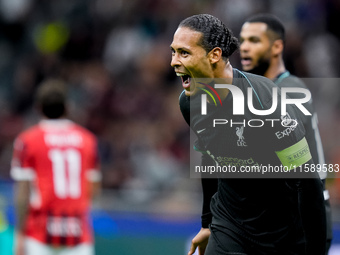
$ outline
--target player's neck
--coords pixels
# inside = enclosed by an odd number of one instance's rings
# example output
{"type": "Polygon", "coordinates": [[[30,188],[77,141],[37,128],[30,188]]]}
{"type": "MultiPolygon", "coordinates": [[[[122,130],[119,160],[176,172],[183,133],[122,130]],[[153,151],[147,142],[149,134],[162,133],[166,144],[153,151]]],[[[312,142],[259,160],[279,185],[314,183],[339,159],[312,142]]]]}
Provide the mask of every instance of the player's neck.
{"type": "Polygon", "coordinates": [[[282,58],[280,58],[276,60],[272,60],[269,67],[265,73],[264,76],[270,79],[270,80],[274,80],[278,75],[286,71],[286,69],[283,61],[282,58]]]}
{"type": "MultiPolygon", "coordinates": [[[[215,78],[217,83],[232,84],[233,76],[233,68],[229,61],[219,70],[219,71],[214,74],[214,80],[215,78]]],[[[224,88],[225,89],[216,89],[216,91],[219,95],[222,101],[226,98],[229,92],[229,90],[224,88]]]]}

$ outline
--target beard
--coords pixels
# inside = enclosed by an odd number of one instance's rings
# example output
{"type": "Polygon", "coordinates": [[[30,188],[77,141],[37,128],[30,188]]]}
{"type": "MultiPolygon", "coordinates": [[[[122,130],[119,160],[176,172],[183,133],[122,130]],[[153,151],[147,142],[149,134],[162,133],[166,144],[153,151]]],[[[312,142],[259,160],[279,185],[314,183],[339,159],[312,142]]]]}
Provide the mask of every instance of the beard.
{"type": "Polygon", "coordinates": [[[270,60],[264,58],[260,58],[262,59],[259,59],[257,64],[254,68],[247,71],[247,72],[259,75],[264,76],[265,73],[268,69],[270,64],[270,60]]]}

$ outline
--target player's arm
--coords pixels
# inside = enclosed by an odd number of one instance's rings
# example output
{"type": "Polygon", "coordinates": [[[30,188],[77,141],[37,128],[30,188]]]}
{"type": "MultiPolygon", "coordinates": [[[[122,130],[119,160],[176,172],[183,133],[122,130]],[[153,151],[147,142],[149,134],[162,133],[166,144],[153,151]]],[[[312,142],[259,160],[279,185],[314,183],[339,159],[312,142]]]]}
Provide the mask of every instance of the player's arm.
{"type": "Polygon", "coordinates": [[[322,255],[325,254],[326,242],[326,217],[324,203],[322,183],[318,177],[313,178],[302,179],[297,183],[299,192],[299,208],[306,239],[306,254],[318,254],[322,255]]]}
{"type": "MultiPolygon", "coordinates": [[[[199,255],[203,255],[207,246],[210,234],[209,224],[210,224],[212,219],[212,215],[210,209],[210,202],[212,197],[217,191],[218,183],[218,179],[206,178],[202,177],[201,180],[203,196],[203,201],[201,221],[202,226],[200,231],[198,233],[192,240],[190,250],[187,255],[192,255],[198,246],[199,255]]],[[[208,154],[202,153],[202,166],[210,166],[215,165],[215,163],[208,154]]]]}
{"type": "Polygon", "coordinates": [[[11,176],[15,182],[14,186],[15,190],[14,197],[15,212],[16,218],[15,226],[16,234],[16,244],[15,255],[24,255],[24,248],[25,226],[29,208],[30,192],[30,186],[35,174],[30,160],[31,159],[29,151],[24,139],[20,137],[15,140],[13,147],[13,154],[11,164],[11,168],[10,172],[11,176]]]}
{"type": "MultiPolygon", "coordinates": [[[[201,221],[202,225],[201,229],[198,233],[192,240],[190,249],[187,255],[193,255],[198,246],[199,255],[204,255],[210,234],[209,225],[211,222],[212,217],[210,209],[210,202],[212,197],[217,191],[217,179],[202,178],[201,181],[202,185],[203,197],[203,201],[201,221]]],[[[190,103],[189,98],[184,95],[184,90],[179,97],[179,101],[180,109],[185,120],[190,127],[190,103]]],[[[208,166],[215,165],[215,163],[208,154],[205,153],[202,145],[200,145],[198,139],[194,147],[196,151],[202,152],[202,159],[201,166],[208,166]]]]}
{"type": "Polygon", "coordinates": [[[97,172],[99,170],[96,170],[96,172],[88,172],[90,173],[92,173],[88,175],[88,185],[89,197],[91,197],[93,199],[98,196],[100,195],[101,191],[101,176],[99,172],[97,172]]]}
{"type": "Polygon", "coordinates": [[[16,241],[16,245],[15,252],[16,255],[24,255],[24,251],[25,229],[25,225],[27,218],[29,208],[30,186],[30,181],[26,180],[19,180],[14,183],[15,190],[15,196],[14,200],[16,220],[15,226],[16,238],[15,236],[16,241]]]}
{"type": "MultiPolygon", "coordinates": [[[[298,196],[298,208],[304,233],[306,244],[306,254],[314,254],[318,255],[325,254],[326,228],[326,221],[322,185],[321,181],[316,171],[311,171],[311,167],[313,163],[311,152],[307,141],[305,137],[306,133],[303,123],[304,113],[293,104],[287,104],[286,115],[281,116],[281,109],[278,107],[271,117],[274,119],[282,119],[281,125],[277,125],[273,133],[272,131],[276,155],[285,169],[291,169],[288,174],[292,174],[291,178],[287,178],[286,184],[295,190],[298,196]]],[[[282,104],[279,101],[278,105],[282,104]]]]}
{"type": "Polygon", "coordinates": [[[30,182],[28,181],[17,181],[15,184],[15,199],[16,219],[16,229],[18,233],[23,233],[26,219],[26,216],[28,212],[29,201],[30,187],[30,182]]]}
{"type": "Polygon", "coordinates": [[[30,182],[28,181],[17,181],[15,184],[15,199],[16,217],[17,221],[16,222],[16,229],[19,231],[23,231],[28,210],[29,201],[30,187],[30,182]]]}
{"type": "Polygon", "coordinates": [[[323,194],[323,186],[321,181],[317,172],[311,170],[311,166],[314,165],[307,141],[304,137],[303,139],[291,146],[281,151],[276,152],[282,164],[288,168],[292,165],[297,165],[296,169],[292,169],[291,171],[296,171],[299,175],[295,175],[300,179],[293,179],[287,180],[287,184],[291,186],[292,188],[297,189],[299,206],[298,208],[300,215],[301,221],[305,236],[306,242],[306,254],[325,254],[326,240],[326,218],[323,194]]]}
{"type": "Polygon", "coordinates": [[[188,255],[190,255],[194,254],[197,247],[198,247],[198,254],[200,255],[204,255],[206,247],[207,246],[210,235],[210,229],[208,228],[201,228],[201,229],[197,235],[192,239],[190,250],[189,249],[188,255]]]}
{"type": "Polygon", "coordinates": [[[100,170],[100,162],[99,158],[97,141],[95,137],[96,136],[92,136],[91,145],[91,151],[89,155],[91,155],[87,158],[89,161],[89,168],[87,171],[86,176],[88,185],[89,197],[94,198],[100,195],[101,191],[102,178],[102,174],[100,170]]]}
{"type": "Polygon", "coordinates": [[[93,155],[94,155],[92,160],[91,161],[91,168],[87,170],[86,177],[87,181],[89,197],[93,199],[99,196],[101,192],[102,176],[100,169],[100,166],[97,153],[96,154],[96,150],[93,155]]]}
{"type": "Polygon", "coordinates": [[[28,181],[17,181],[15,184],[15,202],[16,222],[15,226],[16,232],[16,245],[15,254],[18,255],[24,255],[24,243],[25,235],[24,230],[25,226],[26,218],[28,214],[29,199],[30,189],[30,182],[28,181]]]}

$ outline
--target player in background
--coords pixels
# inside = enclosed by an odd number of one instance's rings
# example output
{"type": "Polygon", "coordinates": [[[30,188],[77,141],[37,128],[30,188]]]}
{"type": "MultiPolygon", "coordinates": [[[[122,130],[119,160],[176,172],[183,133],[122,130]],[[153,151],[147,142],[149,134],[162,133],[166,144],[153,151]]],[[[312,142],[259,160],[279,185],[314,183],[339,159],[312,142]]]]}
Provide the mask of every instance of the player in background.
{"type": "Polygon", "coordinates": [[[89,216],[92,196],[99,192],[101,176],[97,151],[97,141],[94,135],[89,131],[66,118],[67,111],[66,106],[66,93],[65,84],[58,80],[47,80],[39,86],[36,96],[36,106],[43,116],[40,122],[22,133],[15,139],[11,168],[11,176],[16,182],[15,202],[16,208],[16,240],[15,255],[68,255],[72,254],[83,255],[93,255],[94,251],[92,227],[89,216]]]}
{"type": "MultiPolygon", "coordinates": [[[[285,67],[283,57],[283,53],[285,41],[285,29],[282,23],[276,16],[269,14],[258,14],[247,19],[243,25],[240,34],[240,48],[241,62],[243,70],[249,72],[264,76],[274,81],[280,88],[285,87],[307,88],[303,81],[289,72],[285,67]]],[[[312,115],[308,116],[302,114],[303,122],[306,132],[306,138],[310,148],[314,163],[316,166],[325,164],[325,160],[321,138],[319,133],[317,116],[311,100],[304,105],[312,115]]],[[[329,193],[325,186],[327,172],[319,172],[321,178],[324,186],[324,195],[327,218],[327,254],[331,244],[332,236],[332,231],[331,212],[329,198],[329,193]]],[[[289,93],[290,98],[298,98],[299,94],[295,94],[289,93]]]]}

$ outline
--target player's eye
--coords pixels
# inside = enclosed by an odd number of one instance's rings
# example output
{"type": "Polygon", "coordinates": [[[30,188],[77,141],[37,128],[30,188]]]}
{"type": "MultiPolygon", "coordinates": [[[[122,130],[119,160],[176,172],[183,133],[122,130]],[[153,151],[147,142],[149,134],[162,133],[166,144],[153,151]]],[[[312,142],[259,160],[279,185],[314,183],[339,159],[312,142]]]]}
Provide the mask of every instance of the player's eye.
{"type": "Polygon", "coordinates": [[[255,43],[261,42],[260,41],[260,39],[256,37],[254,37],[250,39],[250,42],[255,43]]]}
{"type": "Polygon", "coordinates": [[[181,51],[181,55],[184,57],[188,56],[190,54],[186,51],[181,51]]]}

